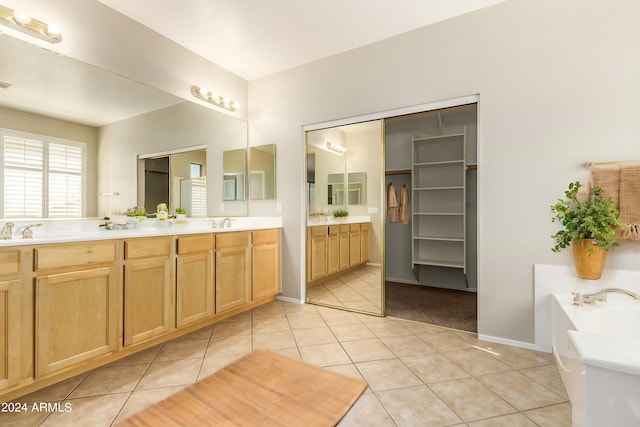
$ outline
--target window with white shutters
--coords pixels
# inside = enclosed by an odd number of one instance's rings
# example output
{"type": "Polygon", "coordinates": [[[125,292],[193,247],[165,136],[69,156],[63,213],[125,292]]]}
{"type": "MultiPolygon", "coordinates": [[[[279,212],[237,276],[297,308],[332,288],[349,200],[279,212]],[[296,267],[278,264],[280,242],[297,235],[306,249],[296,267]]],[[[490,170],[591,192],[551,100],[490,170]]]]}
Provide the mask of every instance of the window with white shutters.
{"type": "Polygon", "coordinates": [[[41,217],[60,218],[84,217],[84,173],[85,151],[84,144],[65,140],[4,130],[0,130],[1,141],[0,162],[3,171],[0,176],[2,191],[0,195],[0,217],[9,218],[37,218],[41,217]]]}

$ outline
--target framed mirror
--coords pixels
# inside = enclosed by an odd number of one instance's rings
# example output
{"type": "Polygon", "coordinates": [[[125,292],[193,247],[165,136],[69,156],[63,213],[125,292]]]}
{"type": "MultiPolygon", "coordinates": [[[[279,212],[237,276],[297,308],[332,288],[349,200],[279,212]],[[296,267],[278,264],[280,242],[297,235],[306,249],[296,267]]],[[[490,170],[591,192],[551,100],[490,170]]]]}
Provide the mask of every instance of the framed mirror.
{"type": "Polygon", "coordinates": [[[249,186],[250,200],[269,200],[276,199],[276,185],[275,181],[276,159],[276,144],[265,145],[250,147],[249,153],[250,173],[249,186]]]}
{"type": "Polygon", "coordinates": [[[245,200],[246,184],[246,149],[236,149],[234,150],[228,150],[223,152],[223,201],[240,201],[245,200]]]}
{"type": "Polygon", "coordinates": [[[306,131],[307,173],[306,179],[307,187],[306,301],[310,303],[377,315],[384,316],[383,232],[384,180],[382,120],[364,123],[306,131]],[[346,212],[347,216],[337,216],[339,211],[346,212]]]}
{"type": "MultiPolygon", "coordinates": [[[[83,185],[79,197],[84,208],[82,214],[72,217],[102,217],[125,212],[129,207],[144,205],[144,180],[140,180],[138,156],[153,153],[169,153],[198,146],[206,151],[206,159],[202,165],[202,179],[180,184],[186,189],[206,190],[206,216],[219,214],[223,200],[223,174],[209,175],[205,186],[206,171],[222,171],[222,151],[233,149],[246,149],[248,141],[247,123],[244,121],[84,63],[0,34],[0,61],[3,65],[0,80],[10,86],[0,92],[0,128],[25,134],[65,140],[84,145],[83,185]]],[[[248,205],[245,198],[229,205],[224,212],[225,216],[242,216],[248,214],[248,205]]],[[[178,194],[176,179],[170,179],[163,190],[171,193],[169,204],[184,204],[173,197],[178,194]]],[[[3,186],[0,195],[0,211],[5,194],[3,186]]],[[[188,174],[181,172],[176,176],[192,178],[188,174]]],[[[52,217],[50,213],[44,212],[42,218],[52,217]]]]}

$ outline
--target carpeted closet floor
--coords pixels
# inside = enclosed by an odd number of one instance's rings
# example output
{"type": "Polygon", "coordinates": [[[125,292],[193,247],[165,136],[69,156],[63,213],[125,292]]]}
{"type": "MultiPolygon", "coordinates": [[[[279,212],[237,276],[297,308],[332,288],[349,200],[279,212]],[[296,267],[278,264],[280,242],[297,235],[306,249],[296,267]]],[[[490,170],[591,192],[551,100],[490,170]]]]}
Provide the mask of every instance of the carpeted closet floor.
{"type": "Polygon", "coordinates": [[[385,282],[385,304],[386,310],[385,315],[393,317],[427,323],[444,327],[473,332],[477,332],[477,293],[465,291],[436,288],[426,286],[406,284],[391,282],[385,282]]]}

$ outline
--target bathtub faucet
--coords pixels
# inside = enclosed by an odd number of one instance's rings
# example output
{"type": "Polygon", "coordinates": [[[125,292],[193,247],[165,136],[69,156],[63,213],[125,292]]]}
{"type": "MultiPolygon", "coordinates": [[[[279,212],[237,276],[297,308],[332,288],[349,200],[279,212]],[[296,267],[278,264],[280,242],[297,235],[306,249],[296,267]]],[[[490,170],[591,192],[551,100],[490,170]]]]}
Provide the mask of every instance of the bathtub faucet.
{"type": "Polygon", "coordinates": [[[573,297],[573,305],[580,306],[584,304],[594,304],[597,302],[607,302],[606,295],[609,293],[621,293],[629,296],[636,300],[640,300],[640,296],[630,291],[624,289],[616,288],[607,288],[599,291],[595,293],[589,294],[581,294],[576,292],[572,292],[573,297]]]}

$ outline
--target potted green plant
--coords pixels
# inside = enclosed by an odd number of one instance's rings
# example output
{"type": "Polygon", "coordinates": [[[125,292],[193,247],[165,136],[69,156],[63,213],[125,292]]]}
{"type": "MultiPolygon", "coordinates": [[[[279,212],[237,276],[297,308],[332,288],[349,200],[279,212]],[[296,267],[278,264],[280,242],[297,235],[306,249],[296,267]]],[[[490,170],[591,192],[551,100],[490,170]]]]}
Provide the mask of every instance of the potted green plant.
{"type": "Polygon", "coordinates": [[[168,209],[166,203],[161,203],[157,205],[156,218],[157,219],[162,221],[168,219],[169,214],[168,209]]]}
{"type": "Polygon", "coordinates": [[[175,213],[176,219],[182,219],[186,218],[186,209],[182,208],[183,207],[179,207],[175,209],[175,213]]]}
{"type": "Polygon", "coordinates": [[[564,191],[565,197],[550,207],[553,213],[552,222],[558,222],[564,227],[551,237],[556,241],[551,251],[557,252],[571,245],[577,275],[582,278],[595,280],[600,279],[609,249],[619,245],[616,239],[616,229],[624,224],[618,218],[619,212],[614,206],[611,198],[604,199],[602,187],[593,187],[588,195],[582,201],[578,195],[581,186],[580,181],[569,183],[568,189],[564,191]]]}
{"type": "Polygon", "coordinates": [[[338,209],[333,211],[333,217],[336,218],[346,218],[348,215],[348,211],[342,209],[338,209]]]}

